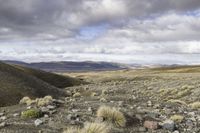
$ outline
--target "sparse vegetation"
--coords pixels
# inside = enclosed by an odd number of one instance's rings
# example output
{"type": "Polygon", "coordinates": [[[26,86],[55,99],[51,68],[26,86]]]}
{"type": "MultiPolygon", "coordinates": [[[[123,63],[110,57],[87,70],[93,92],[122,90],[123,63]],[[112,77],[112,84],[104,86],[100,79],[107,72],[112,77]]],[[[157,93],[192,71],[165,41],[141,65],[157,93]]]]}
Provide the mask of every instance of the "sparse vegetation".
{"type": "Polygon", "coordinates": [[[78,127],[70,127],[66,129],[63,133],[82,133],[80,128],[78,127]]]}
{"type": "Polygon", "coordinates": [[[26,104],[28,106],[34,103],[35,102],[28,97],[24,97],[20,100],[19,104],[26,104]]]}
{"type": "Polygon", "coordinates": [[[107,106],[101,106],[97,111],[97,117],[101,117],[106,121],[112,123],[117,126],[120,127],[124,127],[126,123],[126,119],[122,112],[118,111],[116,108],[112,108],[107,106]]]}
{"type": "Polygon", "coordinates": [[[51,96],[46,96],[43,98],[37,98],[35,101],[37,106],[45,106],[51,104],[53,99],[51,96]]]}
{"type": "Polygon", "coordinates": [[[108,126],[104,123],[86,123],[83,130],[83,133],[109,133],[109,129],[108,126]]]}
{"type": "Polygon", "coordinates": [[[174,115],[170,117],[170,119],[178,123],[181,123],[183,121],[184,117],[180,115],[174,115]]]}
{"type": "Polygon", "coordinates": [[[179,100],[173,99],[168,100],[167,102],[180,104],[181,105],[187,105],[186,102],[179,100]]]}
{"type": "Polygon", "coordinates": [[[200,102],[193,102],[195,103],[191,103],[190,106],[192,109],[199,109],[200,107],[200,102]]]}
{"type": "Polygon", "coordinates": [[[35,109],[30,109],[25,111],[24,110],[21,114],[21,117],[26,119],[27,118],[38,118],[42,116],[42,114],[39,110],[35,109]]]}
{"type": "Polygon", "coordinates": [[[76,97],[81,97],[81,93],[79,92],[75,92],[77,93],[73,94],[73,97],[78,98],[76,97]]]}
{"type": "Polygon", "coordinates": [[[110,128],[104,123],[86,123],[82,129],[78,127],[71,127],[64,131],[63,133],[109,133],[110,128]]]}

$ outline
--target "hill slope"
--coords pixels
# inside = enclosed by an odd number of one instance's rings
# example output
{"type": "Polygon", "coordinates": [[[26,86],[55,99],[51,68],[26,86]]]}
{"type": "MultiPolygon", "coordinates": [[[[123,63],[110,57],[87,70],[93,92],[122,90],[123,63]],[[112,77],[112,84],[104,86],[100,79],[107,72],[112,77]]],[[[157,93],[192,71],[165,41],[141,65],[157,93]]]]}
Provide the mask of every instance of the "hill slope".
{"type": "Polygon", "coordinates": [[[39,69],[47,71],[59,72],[76,71],[95,71],[112,70],[119,70],[128,68],[129,67],[123,64],[114,63],[108,62],[94,62],[90,61],[78,62],[65,61],[57,62],[44,62],[32,63],[28,63],[17,61],[5,61],[7,60],[3,61],[10,64],[16,64],[22,66],[24,66],[32,68],[39,69]]]}
{"type": "Polygon", "coordinates": [[[0,106],[4,106],[16,104],[21,98],[25,96],[34,97],[42,97],[46,95],[52,95],[53,97],[57,97],[63,95],[65,95],[64,94],[62,90],[57,87],[61,87],[63,88],[69,86],[70,86],[76,85],[81,82],[75,82],[79,80],[77,80],[70,78],[65,77],[54,74],[49,73],[32,69],[28,69],[24,67],[14,66],[6,64],[0,62],[0,106]]]}

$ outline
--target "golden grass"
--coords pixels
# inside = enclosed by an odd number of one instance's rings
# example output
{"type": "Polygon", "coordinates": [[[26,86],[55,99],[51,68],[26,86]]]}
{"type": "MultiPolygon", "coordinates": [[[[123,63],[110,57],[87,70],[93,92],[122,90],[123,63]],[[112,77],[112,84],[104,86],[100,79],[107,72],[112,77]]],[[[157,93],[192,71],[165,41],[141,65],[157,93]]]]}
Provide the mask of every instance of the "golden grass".
{"type": "Polygon", "coordinates": [[[178,123],[181,123],[183,121],[184,117],[180,115],[174,115],[170,117],[170,119],[178,123]]]}
{"type": "Polygon", "coordinates": [[[78,127],[70,127],[66,129],[63,133],[109,133],[110,129],[111,128],[104,123],[86,123],[82,129],[78,127]]]}
{"type": "Polygon", "coordinates": [[[63,133],[82,133],[80,128],[78,127],[70,127],[66,129],[63,133]]]}
{"type": "Polygon", "coordinates": [[[195,103],[191,103],[190,106],[192,109],[200,109],[200,102],[193,102],[195,103]]]}
{"type": "Polygon", "coordinates": [[[83,133],[109,133],[109,127],[104,123],[86,123],[83,130],[83,133]]]}
{"type": "Polygon", "coordinates": [[[109,122],[119,127],[125,127],[126,121],[126,119],[124,115],[122,114],[124,113],[122,113],[115,108],[113,108],[106,106],[101,106],[97,111],[97,117],[103,117],[105,121],[109,122]]]}

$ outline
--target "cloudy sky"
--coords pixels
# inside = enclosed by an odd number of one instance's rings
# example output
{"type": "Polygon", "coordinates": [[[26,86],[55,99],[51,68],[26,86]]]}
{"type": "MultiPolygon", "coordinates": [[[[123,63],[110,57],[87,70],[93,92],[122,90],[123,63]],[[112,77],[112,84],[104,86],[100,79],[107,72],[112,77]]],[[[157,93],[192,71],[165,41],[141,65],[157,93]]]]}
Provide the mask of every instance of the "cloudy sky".
{"type": "Polygon", "coordinates": [[[86,60],[99,61],[108,61],[125,63],[162,64],[172,64],[176,63],[185,64],[200,64],[200,0],[0,0],[0,59],[19,60],[31,62],[46,61],[56,61],[65,60],[82,61],[86,60]]]}

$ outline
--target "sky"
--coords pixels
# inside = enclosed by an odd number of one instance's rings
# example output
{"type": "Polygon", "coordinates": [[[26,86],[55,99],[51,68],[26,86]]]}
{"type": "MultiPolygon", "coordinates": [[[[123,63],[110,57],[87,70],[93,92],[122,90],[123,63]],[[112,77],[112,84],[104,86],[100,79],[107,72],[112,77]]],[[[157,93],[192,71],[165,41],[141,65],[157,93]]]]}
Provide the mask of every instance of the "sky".
{"type": "Polygon", "coordinates": [[[0,60],[17,60],[29,62],[54,61],[107,61],[134,64],[200,64],[200,0],[0,0],[0,60]]]}

